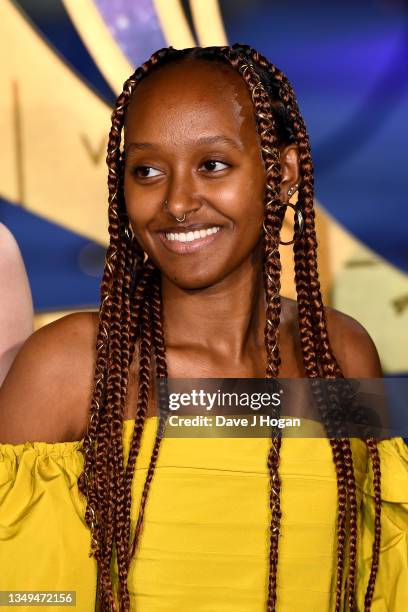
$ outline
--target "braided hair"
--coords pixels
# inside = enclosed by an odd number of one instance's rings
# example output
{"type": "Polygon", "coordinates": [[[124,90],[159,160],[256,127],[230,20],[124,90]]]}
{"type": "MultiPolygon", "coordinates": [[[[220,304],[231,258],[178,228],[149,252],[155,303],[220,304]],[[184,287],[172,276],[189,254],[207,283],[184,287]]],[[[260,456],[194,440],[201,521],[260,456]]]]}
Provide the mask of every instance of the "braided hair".
{"type": "MultiPolygon", "coordinates": [[[[132,535],[130,521],[132,480],[148,409],[153,368],[156,378],[167,378],[166,352],[162,320],[161,279],[160,274],[130,231],[123,190],[124,158],[121,143],[126,110],[137,85],[152,72],[170,63],[190,58],[227,64],[241,75],[252,98],[266,176],[264,209],[263,278],[266,300],[265,344],[267,355],[266,378],[278,377],[281,362],[279,349],[280,291],[281,266],[279,244],[284,212],[279,196],[281,179],[279,157],[279,144],[294,143],[298,146],[301,181],[297,205],[303,214],[304,228],[300,235],[297,217],[295,223],[294,259],[300,341],[304,368],[308,378],[342,378],[343,374],[330,346],[317,269],[317,245],[315,227],[313,168],[309,139],[293,90],[286,76],[257,51],[245,45],[236,44],[231,47],[211,47],[176,50],[171,47],[157,51],[126,80],[113,112],[107,154],[109,198],[109,243],[102,282],[94,386],[87,431],[83,441],[84,468],[77,485],[87,500],[85,519],[91,531],[91,555],[96,558],[98,569],[98,597],[102,611],[117,611],[110,570],[114,546],[117,560],[119,611],[125,612],[130,609],[127,577],[141,531],[146,503],[159,452],[162,436],[158,428],[143,490],[135,530],[132,535]],[[137,342],[139,348],[137,409],[128,458],[125,466],[122,438],[123,419],[130,367],[137,342]]],[[[357,502],[352,454],[349,439],[329,437],[338,484],[336,612],[340,610],[344,577],[345,558],[348,553],[347,595],[349,610],[356,610],[355,592],[357,559],[357,502]],[[346,548],[346,533],[350,542],[346,548]]],[[[276,607],[278,552],[281,514],[279,465],[281,437],[273,434],[267,461],[270,477],[269,501],[270,509],[269,575],[266,612],[273,612],[276,607]]],[[[366,442],[373,470],[375,514],[375,531],[371,569],[365,596],[365,611],[371,609],[378,566],[381,531],[381,477],[379,456],[375,439],[369,438],[366,442]]],[[[323,424],[328,422],[327,405],[323,401],[319,404],[323,424]]]]}

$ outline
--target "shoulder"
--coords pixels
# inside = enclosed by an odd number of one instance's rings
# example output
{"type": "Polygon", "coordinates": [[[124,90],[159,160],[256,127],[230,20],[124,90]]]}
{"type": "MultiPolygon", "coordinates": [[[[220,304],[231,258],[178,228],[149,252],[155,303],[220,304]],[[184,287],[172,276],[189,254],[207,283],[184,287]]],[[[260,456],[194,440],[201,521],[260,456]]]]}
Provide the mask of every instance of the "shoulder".
{"type": "Polygon", "coordinates": [[[80,312],[68,315],[39,329],[26,340],[19,352],[0,390],[0,442],[15,444],[31,441],[57,442],[79,439],[84,432],[92,393],[96,350],[95,349],[98,324],[98,312],[80,312]]]}
{"type": "Polygon", "coordinates": [[[383,374],[380,359],[375,345],[371,337],[362,324],[352,317],[342,312],[330,307],[325,307],[325,312],[330,343],[345,377],[354,378],[382,378],[383,374]]]}
{"type": "Polygon", "coordinates": [[[0,272],[6,271],[8,276],[10,276],[10,265],[13,265],[13,273],[15,270],[16,266],[24,266],[19,247],[15,238],[8,228],[0,222],[0,251],[1,255],[0,260],[0,272]]]}
{"type": "Polygon", "coordinates": [[[17,352],[24,341],[33,331],[33,309],[31,291],[20,250],[14,237],[7,227],[0,223],[0,284],[1,288],[0,299],[0,385],[4,378],[17,352]]]}
{"type": "Polygon", "coordinates": [[[0,260],[0,273],[2,277],[7,275],[7,278],[12,280],[16,273],[26,272],[25,271],[19,247],[16,240],[11,232],[4,224],[0,223],[0,251],[1,255],[0,260]]]}
{"type": "Polygon", "coordinates": [[[16,249],[17,245],[16,241],[11,231],[2,223],[0,223],[0,246],[2,249],[5,248],[16,249]]]}
{"type": "MultiPolygon", "coordinates": [[[[324,310],[330,344],[345,377],[352,378],[382,378],[383,374],[380,359],[375,344],[366,329],[354,318],[332,307],[325,306],[324,310]]],[[[286,319],[293,334],[298,334],[298,313],[296,300],[284,298],[286,319]]]]}

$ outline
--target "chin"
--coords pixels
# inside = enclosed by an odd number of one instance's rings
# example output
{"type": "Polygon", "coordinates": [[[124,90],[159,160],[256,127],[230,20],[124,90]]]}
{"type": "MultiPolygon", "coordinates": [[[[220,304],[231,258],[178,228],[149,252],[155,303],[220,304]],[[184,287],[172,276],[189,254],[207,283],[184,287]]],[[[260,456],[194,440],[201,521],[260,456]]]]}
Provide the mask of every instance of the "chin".
{"type": "Polygon", "coordinates": [[[185,290],[203,290],[218,284],[220,282],[225,278],[225,270],[222,274],[218,273],[209,273],[208,269],[204,271],[200,274],[197,270],[189,272],[180,272],[178,275],[173,272],[169,274],[166,270],[162,269],[162,274],[173,284],[179,288],[185,290]]]}

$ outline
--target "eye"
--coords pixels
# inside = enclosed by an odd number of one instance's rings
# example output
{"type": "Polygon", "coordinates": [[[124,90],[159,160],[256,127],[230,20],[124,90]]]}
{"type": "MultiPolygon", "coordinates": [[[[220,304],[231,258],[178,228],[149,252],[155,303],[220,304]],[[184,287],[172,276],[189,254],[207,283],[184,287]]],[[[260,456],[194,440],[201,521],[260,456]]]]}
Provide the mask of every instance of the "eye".
{"type": "Polygon", "coordinates": [[[224,162],[218,160],[212,159],[205,161],[202,166],[206,171],[213,172],[219,172],[228,168],[230,165],[224,162]]]}
{"type": "Polygon", "coordinates": [[[132,174],[138,178],[152,178],[160,175],[161,174],[160,170],[157,169],[153,167],[147,166],[138,166],[132,169],[132,174]]]}

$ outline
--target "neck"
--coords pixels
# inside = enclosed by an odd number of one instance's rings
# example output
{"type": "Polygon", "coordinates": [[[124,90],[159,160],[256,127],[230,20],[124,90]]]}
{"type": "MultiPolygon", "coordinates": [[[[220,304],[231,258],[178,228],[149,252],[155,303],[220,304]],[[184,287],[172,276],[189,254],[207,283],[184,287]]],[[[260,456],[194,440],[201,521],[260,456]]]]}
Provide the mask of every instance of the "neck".
{"type": "Polygon", "coordinates": [[[227,357],[232,362],[243,361],[247,355],[264,344],[265,300],[263,282],[262,260],[261,255],[245,262],[236,270],[216,285],[202,289],[186,290],[176,286],[163,275],[162,280],[162,293],[165,337],[167,347],[176,349],[183,348],[198,349],[216,357],[227,357]]]}

